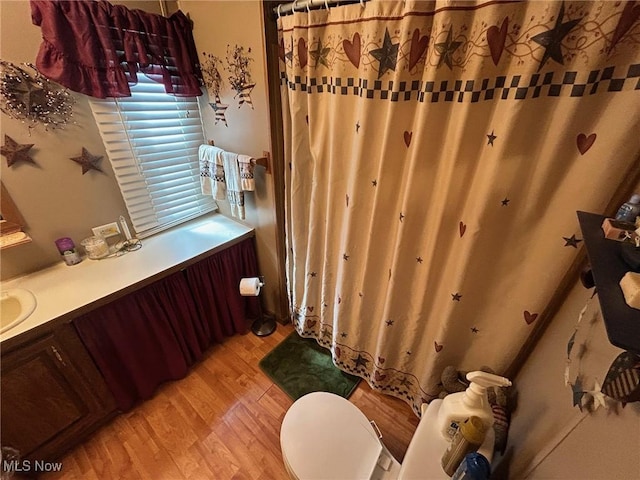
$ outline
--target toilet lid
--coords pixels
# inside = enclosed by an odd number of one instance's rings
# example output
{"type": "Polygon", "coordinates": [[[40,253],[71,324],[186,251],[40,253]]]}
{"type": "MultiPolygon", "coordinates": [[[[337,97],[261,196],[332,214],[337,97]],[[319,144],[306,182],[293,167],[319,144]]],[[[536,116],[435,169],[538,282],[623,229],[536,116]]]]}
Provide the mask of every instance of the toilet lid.
{"type": "Polygon", "coordinates": [[[283,420],[280,437],[282,453],[294,474],[301,480],[312,479],[366,479],[370,478],[382,449],[380,441],[365,415],[354,405],[342,397],[327,392],[315,392],[306,395],[297,400],[287,412],[283,420]]]}

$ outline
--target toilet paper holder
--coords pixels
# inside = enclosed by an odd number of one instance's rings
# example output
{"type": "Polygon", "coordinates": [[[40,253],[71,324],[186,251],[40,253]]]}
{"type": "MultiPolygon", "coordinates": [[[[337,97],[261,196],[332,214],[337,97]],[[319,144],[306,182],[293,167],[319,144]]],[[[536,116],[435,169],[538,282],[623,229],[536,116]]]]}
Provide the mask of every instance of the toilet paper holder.
{"type": "MultiPolygon", "coordinates": [[[[274,317],[271,315],[262,313],[263,309],[261,305],[261,314],[252,324],[251,329],[254,334],[258,336],[267,336],[274,332],[276,328],[276,323],[274,317]]],[[[263,276],[256,277],[240,278],[239,289],[241,296],[251,296],[258,297],[263,286],[265,286],[265,281],[263,276]]]]}
{"type": "Polygon", "coordinates": [[[261,277],[247,277],[241,278],[239,285],[239,289],[241,296],[259,296],[261,288],[265,285],[264,277],[260,276],[261,277]]]}

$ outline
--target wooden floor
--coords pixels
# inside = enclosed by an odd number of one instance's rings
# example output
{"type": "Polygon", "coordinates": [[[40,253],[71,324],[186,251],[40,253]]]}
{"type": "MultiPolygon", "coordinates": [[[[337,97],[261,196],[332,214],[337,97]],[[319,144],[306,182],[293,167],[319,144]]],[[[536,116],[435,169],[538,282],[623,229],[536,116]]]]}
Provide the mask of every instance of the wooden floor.
{"type": "MultiPolygon", "coordinates": [[[[282,418],[293,401],[259,369],[258,362],[293,330],[292,326],[278,326],[276,333],[262,338],[249,334],[230,338],[210,350],[203,361],[194,367],[186,378],[163,385],[153,397],[129,412],[122,414],[62,459],[63,472],[42,477],[48,479],[151,479],[155,480],[202,479],[256,479],[273,480],[288,478],[281,459],[279,432],[282,418]]],[[[418,422],[410,407],[400,400],[376,393],[362,380],[350,399],[370,420],[374,420],[382,432],[385,445],[400,462],[418,422]]]]}

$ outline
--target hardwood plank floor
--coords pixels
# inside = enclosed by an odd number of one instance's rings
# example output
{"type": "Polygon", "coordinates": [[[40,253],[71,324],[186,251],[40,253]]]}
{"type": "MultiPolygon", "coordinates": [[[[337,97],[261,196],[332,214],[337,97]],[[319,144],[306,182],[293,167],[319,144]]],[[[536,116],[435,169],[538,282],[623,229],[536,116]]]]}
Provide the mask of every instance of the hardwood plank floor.
{"type": "MultiPolygon", "coordinates": [[[[275,480],[288,478],[281,457],[279,435],[281,421],[293,401],[261,371],[257,363],[293,330],[292,325],[278,326],[276,332],[268,337],[257,337],[252,334],[232,337],[210,349],[204,359],[192,369],[186,378],[163,385],[154,396],[127,413],[121,414],[61,460],[63,464],[62,472],[43,476],[46,480],[63,479],[133,479],[168,480],[191,479],[275,480]]],[[[375,392],[362,380],[350,399],[370,420],[374,420],[382,432],[385,445],[398,460],[402,460],[418,422],[410,407],[400,400],[375,392]]]]}

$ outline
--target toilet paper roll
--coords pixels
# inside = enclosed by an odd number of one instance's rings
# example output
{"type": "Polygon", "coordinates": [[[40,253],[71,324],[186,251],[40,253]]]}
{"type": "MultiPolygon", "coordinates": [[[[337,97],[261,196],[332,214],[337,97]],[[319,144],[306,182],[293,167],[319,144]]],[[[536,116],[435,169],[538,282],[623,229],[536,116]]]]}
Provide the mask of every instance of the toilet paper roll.
{"type": "Polygon", "coordinates": [[[241,296],[257,296],[259,295],[262,284],[259,278],[255,277],[248,278],[242,278],[240,282],[239,288],[241,296]]]}

